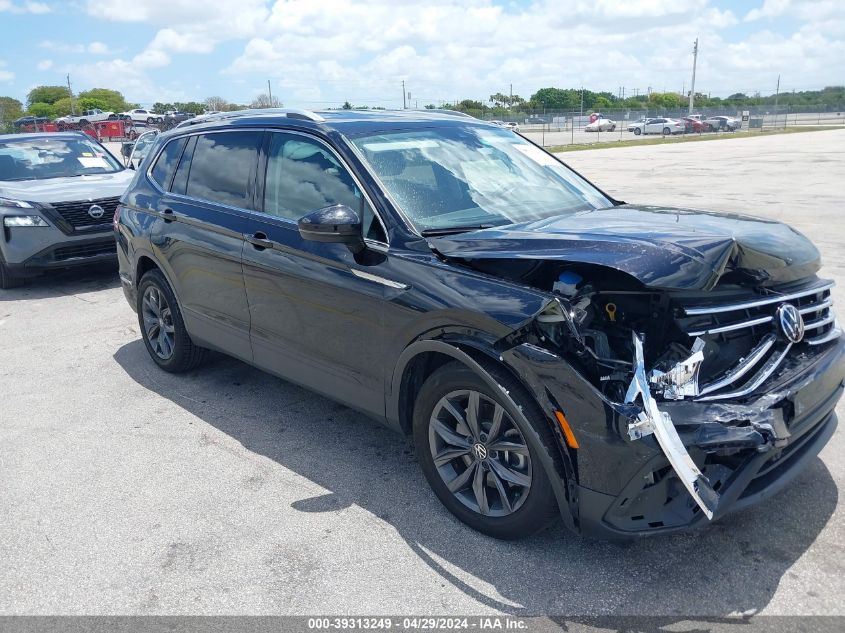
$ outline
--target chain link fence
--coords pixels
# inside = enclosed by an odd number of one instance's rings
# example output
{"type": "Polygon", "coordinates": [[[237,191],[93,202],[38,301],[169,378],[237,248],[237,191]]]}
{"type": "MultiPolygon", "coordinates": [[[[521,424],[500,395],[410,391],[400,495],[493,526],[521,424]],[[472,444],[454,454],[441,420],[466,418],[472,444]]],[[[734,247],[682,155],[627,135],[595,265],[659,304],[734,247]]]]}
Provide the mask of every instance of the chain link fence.
{"type": "MultiPolygon", "coordinates": [[[[654,118],[683,119],[689,116],[688,109],[651,108],[647,109],[615,109],[603,110],[599,113],[564,110],[525,110],[514,112],[485,113],[482,119],[517,124],[519,132],[545,147],[558,145],[585,144],[633,138],[633,133],[628,131],[629,127],[644,119],[654,118]],[[603,127],[598,131],[585,130],[596,114],[615,123],[612,130],[603,127]]],[[[845,127],[845,103],[841,104],[806,106],[774,105],[694,108],[694,113],[705,119],[720,116],[735,119],[739,125],[738,130],[748,132],[776,130],[793,127],[840,126],[845,127]]],[[[708,127],[702,130],[687,125],[678,136],[716,132],[708,127]]]]}

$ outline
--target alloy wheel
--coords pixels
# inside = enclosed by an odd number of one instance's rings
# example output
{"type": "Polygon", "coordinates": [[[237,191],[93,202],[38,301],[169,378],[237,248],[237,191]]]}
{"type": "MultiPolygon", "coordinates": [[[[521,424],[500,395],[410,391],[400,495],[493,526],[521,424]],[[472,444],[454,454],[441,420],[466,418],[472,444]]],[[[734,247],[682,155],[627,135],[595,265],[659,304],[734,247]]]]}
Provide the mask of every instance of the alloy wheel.
{"type": "Polygon", "coordinates": [[[142,318],[146,337],[154,353],[162,360],[167,360],[173,355],[175,334],[172,311],[166,299],[160,289],[153,285],[149,285],[144,292],[142,303],[142,318]]]}
{"type": "Polygon", "coordinates": [[[522,434],[503,406],[484,394],[474,390],[460,390],[451,392],[440,399],[433,409],[429,424],[429,446],[436,470],[448,489],[463,505],[485,516],[507,516],[517,511],[527,499],[532,480],[532,466],[529,449],[522,434]]]}

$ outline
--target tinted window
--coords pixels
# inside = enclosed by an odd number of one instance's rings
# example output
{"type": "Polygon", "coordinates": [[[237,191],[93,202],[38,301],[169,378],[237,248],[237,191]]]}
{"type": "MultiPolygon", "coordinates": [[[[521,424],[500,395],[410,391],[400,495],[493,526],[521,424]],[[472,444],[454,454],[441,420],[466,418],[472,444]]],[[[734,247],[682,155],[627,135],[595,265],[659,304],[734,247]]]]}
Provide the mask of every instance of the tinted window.
{"type": "Polygon", "coordinates": [[[198,136],[190,166],[186,192],[188,196],[237,207],[246,208],[251,207],[251,195],[258,152],[262,133],[257,131],[236,131],[238,132],[211,133],[198,136]]]}
{"type": "Polygon", "coordinates": [[[343,204],[358,212],[364,226],[364,235],[371,239],[386,241],[381,226],[349,172],[325,145],[298,135],[273,133],[270,144],[265,185],[264,212],[295,221],[312,211],[335,204],[343,204]]]}
{"type": "Polygon", "coordinates": [[[184,137],[169,141],[158,157],[151,173],[153,180],[166,190],[168,189],[186,141],[184,137]]]}
{"type": "Polygon", "coordinates": [[[176,171],[171,188],[171,192],[184,195],[186,191],[188,178],[190,171],[191,161],[197,138],[196,136],[191,136],[183,153],[176,171]]]}

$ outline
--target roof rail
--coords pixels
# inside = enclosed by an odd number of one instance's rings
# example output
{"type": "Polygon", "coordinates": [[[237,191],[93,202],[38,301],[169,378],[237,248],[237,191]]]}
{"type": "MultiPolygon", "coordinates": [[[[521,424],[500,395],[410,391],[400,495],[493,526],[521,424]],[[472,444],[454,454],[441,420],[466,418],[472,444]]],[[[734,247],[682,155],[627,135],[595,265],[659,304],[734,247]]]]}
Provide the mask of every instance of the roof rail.
{"type": "Polygon", "coordinates": [[[278,116],[283,115],[288,118],[292,118],[308,120],[316,122],[325,122],[325,118],[309,110],[290,108],[266,108],[262,109],[250,109],[224,112],[208,115],[201,115],[181,122],[175,127],[183,127],[210,122],[225,120],[244,116],[257,115],[274,115],[278,116]]]}
{"type": "Polygon", "coordinates": [[[427,112],[443,114],[454,116],[457,116],[476,119],[477,118],[464,112],[454,110],[446,109],[434,108],[436,109],[420,109],[415,111],[423,112],[427,112]]]}

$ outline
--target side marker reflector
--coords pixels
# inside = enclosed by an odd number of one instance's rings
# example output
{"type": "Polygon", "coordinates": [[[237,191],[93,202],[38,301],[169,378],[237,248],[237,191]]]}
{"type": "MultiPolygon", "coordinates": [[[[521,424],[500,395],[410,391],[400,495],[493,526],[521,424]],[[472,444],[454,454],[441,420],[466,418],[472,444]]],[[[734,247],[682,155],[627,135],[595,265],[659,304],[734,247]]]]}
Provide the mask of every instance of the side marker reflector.
{"type": "Polygon", "coordinates": [[[573,449],[578,449],[579,445],[569,424],[564,414],[560,411],[555,411],[555,415],[557,419],[564,436],[567,446],[573,449]]]}

